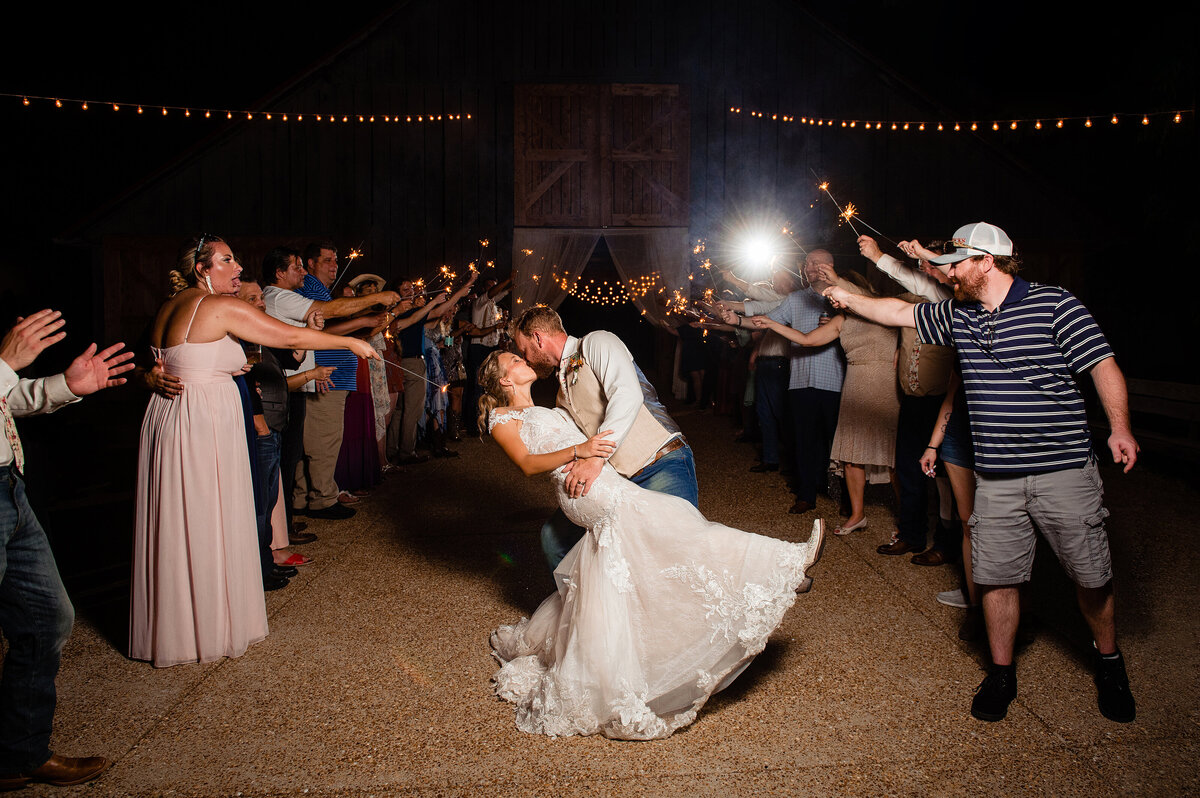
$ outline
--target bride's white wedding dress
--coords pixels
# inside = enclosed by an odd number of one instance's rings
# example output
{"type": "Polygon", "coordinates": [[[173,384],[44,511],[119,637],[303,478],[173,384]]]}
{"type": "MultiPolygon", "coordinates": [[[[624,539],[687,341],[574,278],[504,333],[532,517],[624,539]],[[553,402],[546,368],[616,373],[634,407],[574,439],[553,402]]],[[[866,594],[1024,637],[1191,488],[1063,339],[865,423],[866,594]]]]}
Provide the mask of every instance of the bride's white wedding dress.
{"type": "MultiPolygon", "coordinates": [[[[761,650],[793,602],[815,541],[798,545],[710,523],[686,500],[640,488],[606,465],[586,496],[576,499],[566,498],[562,468],[551,472],[557,496],[566,516],[588,531],[554,572],[558,588],[530,618],[498,629],[490,638],[494,655],[503,665],[493,678],[496,694],[516,705],[516,723],[522,731],[557,736],[603,734],[612,738],[645,740],[666,737],[692,722],[709,696],[728,685],[761,650]]],[[[518,434],[531,454],[546,453],[584,442],[587,438],[561,410],[533,407],[494,414],[489,426],[523,422],[518,434]]]]}

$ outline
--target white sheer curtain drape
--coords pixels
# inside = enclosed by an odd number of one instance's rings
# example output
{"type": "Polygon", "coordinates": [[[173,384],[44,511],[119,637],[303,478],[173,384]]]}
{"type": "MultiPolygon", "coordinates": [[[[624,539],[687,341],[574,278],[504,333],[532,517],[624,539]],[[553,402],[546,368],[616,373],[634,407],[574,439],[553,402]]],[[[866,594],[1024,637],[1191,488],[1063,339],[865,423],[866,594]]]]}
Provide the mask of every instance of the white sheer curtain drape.
{"type": "MultiPolygon", "coordinates": [[[[604,237],[619,276],[627,286],[632,279],[657,272],[661,285],[666,287],[668,295],[676,289],[683,289],[687,282],[688,264],[690,253],[688,232],[686,228],[659,228],[640,231],[605,231],[604,237]]],[[[655,299],[655,292],[634,298],[634,304],[649,319],[660,326],[668,326],[663,308],[655,299]]]]}
{"type": "Polygon", "coordinates": [[[583,271],[600,237],[600,231],[538,228],[517,228],[514,232],[514,251],[513,316],[518,316],[527,308],[542,304],[556,309],[568,293],[562,286],[563,281],[573,283],[583,271]]]}
{"type": "MultiPolygon", "coordinates": [[[[513,256],[514,270],[514,316],[539,303],[556,309],[567,295],[562,282],[573,283],[582,273],[599,239],[604,238],[622,282],[628,285],[632,280],[654,274],[669,293],[686,285],[690,252],[688,228],[553,229],[549,228],[516,228],[514,232],[513,256]]],[[[634,299],[634,303],[654,324],[665,325],[665,318],[652,293],[634,299]]]]}

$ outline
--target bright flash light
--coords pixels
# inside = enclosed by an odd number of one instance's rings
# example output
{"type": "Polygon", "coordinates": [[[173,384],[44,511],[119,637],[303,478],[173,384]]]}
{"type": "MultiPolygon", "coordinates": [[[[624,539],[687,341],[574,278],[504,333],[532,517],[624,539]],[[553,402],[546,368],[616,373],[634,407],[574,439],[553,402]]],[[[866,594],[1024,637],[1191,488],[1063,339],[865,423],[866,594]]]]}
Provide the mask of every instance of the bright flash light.
{"type": "Polygon", "coordinates": [[[736,248],[739,262],[752,271],[761,273],[766,271],[776,256],[782,253],[785,249],[779,233],[761,231],[747,232],[736,248]]]}

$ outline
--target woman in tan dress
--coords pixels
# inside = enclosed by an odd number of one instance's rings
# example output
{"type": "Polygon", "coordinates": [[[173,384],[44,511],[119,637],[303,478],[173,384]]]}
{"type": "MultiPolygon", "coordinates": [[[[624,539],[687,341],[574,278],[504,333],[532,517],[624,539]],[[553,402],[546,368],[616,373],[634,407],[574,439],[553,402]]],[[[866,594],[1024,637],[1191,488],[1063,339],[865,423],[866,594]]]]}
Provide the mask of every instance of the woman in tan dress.
{"type": "MultiPolygon", "coordinates": [[[[843,535],[867,526],[864,510],[865,486],[868,480],[873,483],[889,482],[894,462],[894,452],[899,406],[895,369],[898,331],[852,315],[839,315],[806,334],[762,316],[751,317],[756,326],[769,329],[794,342],[806,346],[821,346],[838,339],[848,360],[831,456],[835,472],[845,476],[852,514],[834,534],[843,535]]],[[[849,292],[871,294],[864,280],[855,272],[835,281],[849,292]]]]}

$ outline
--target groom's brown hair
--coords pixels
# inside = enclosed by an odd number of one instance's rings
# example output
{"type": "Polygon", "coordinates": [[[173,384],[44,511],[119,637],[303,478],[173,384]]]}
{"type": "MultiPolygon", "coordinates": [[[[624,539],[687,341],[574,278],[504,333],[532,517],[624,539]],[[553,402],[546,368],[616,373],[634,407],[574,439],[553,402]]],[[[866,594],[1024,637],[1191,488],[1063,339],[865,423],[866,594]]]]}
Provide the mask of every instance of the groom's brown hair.
{"type": "Polygon", "coordinates": [[[525,311],[510,324],[509,336],[515,338],[516,332],[528,337],[535,331],[550,334],[566,334],[561,318],[556,311],[546,305],[539,305],[525,311]]]}

